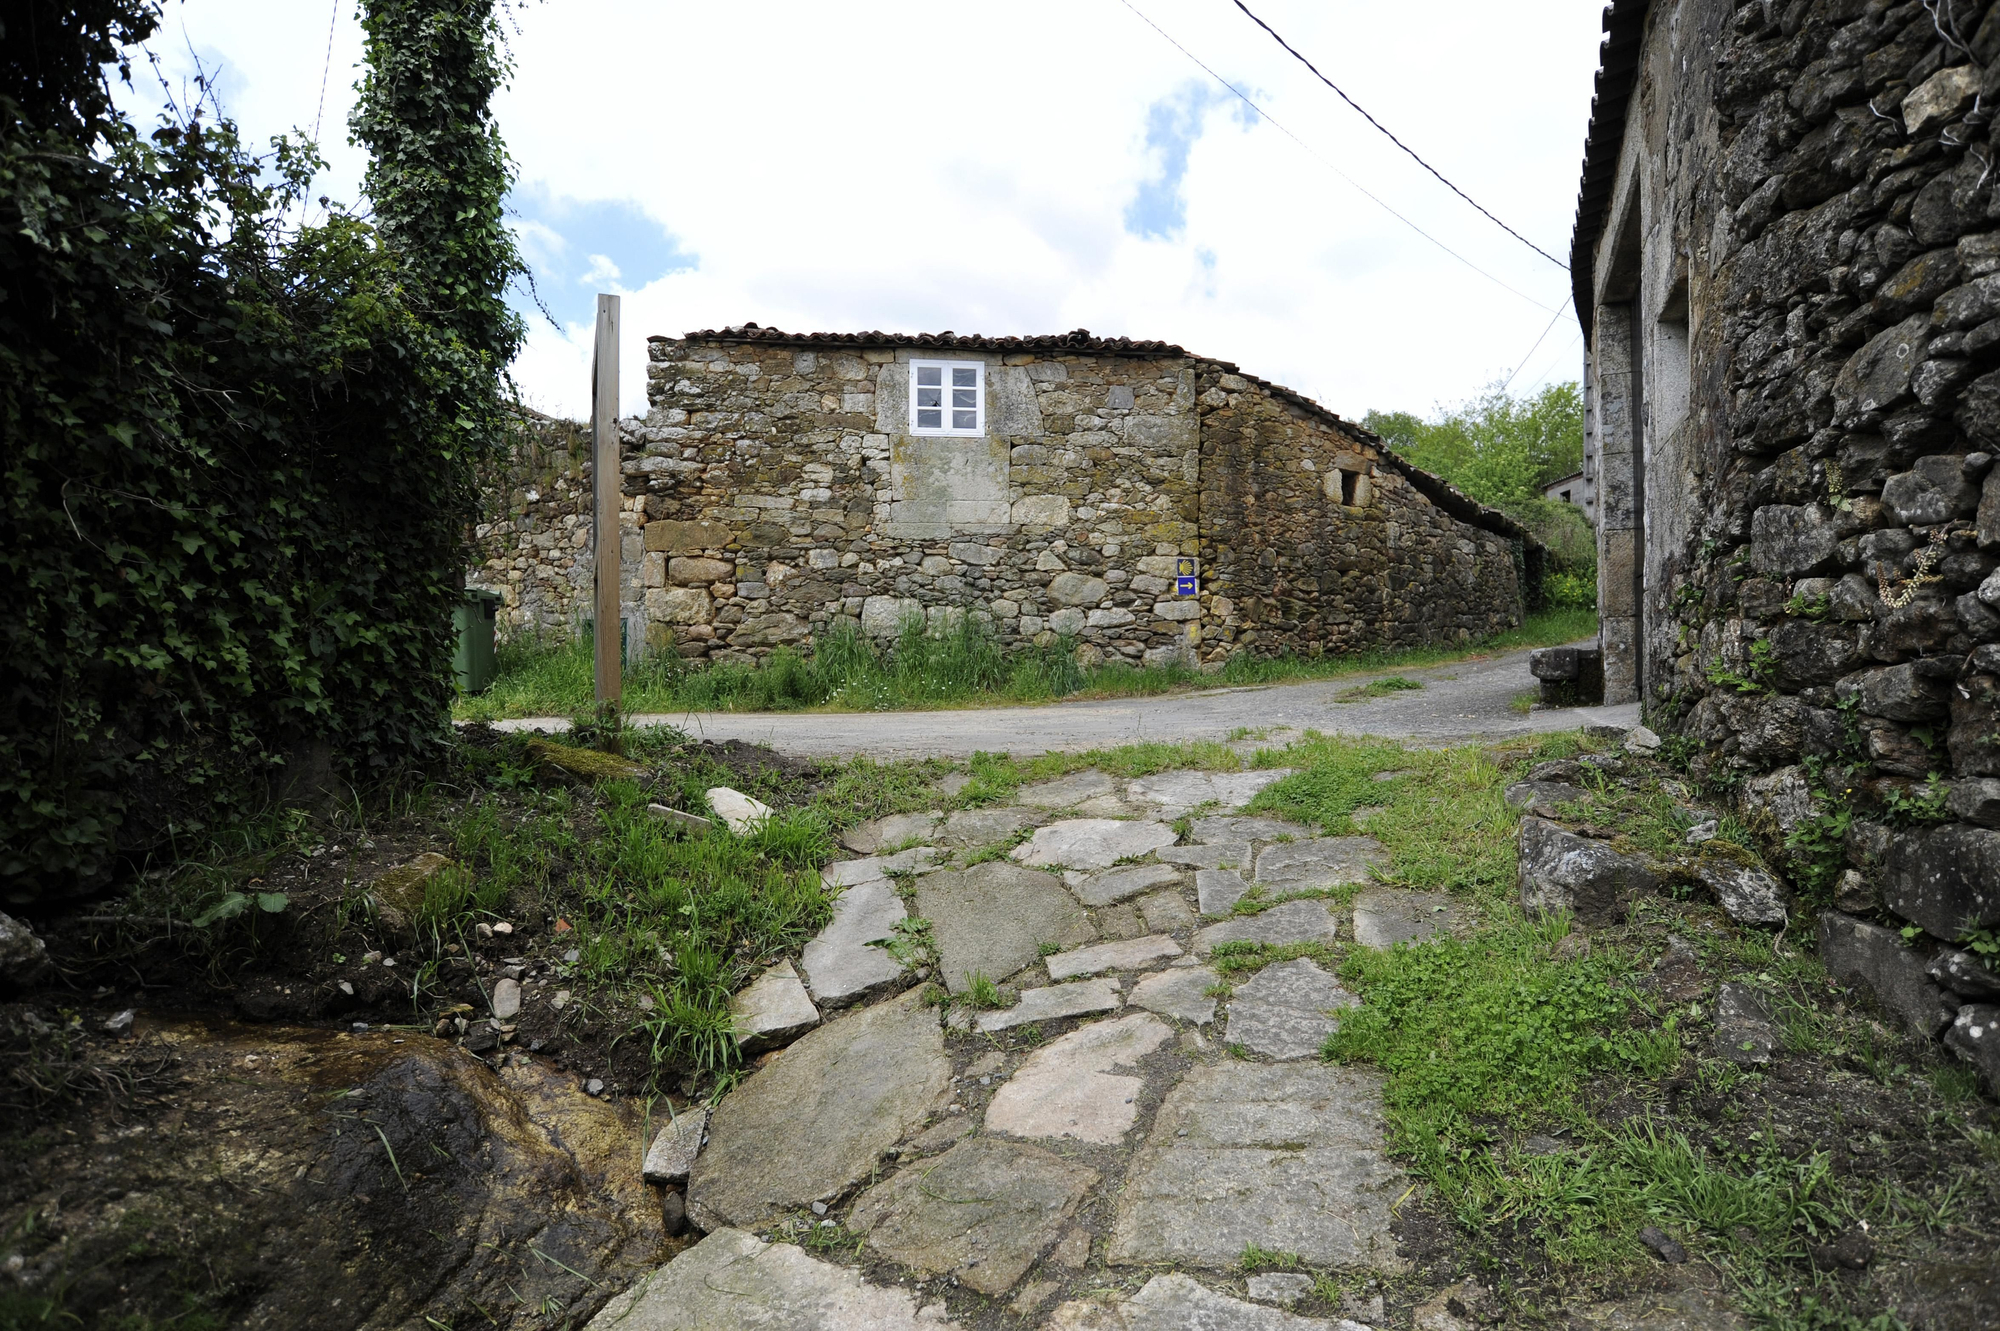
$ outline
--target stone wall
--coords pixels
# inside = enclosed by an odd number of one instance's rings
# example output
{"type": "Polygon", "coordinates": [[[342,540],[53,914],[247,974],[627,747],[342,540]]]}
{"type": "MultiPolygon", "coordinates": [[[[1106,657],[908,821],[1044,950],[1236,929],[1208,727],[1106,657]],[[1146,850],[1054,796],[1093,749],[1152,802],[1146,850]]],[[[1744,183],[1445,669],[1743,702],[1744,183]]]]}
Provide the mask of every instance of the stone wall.
{"type": "MultiPolygon", "coordinates": [[[[1268,654],[1459,641],[1519,624],[1521,600],[1513,525],[1387,456],[1373,436],[1293,393],[1166,344],[1101,340],[1082,333],[1033,339],[794,336],[752,327],[650,341],[647,417],[622,422],[628,645],[707,661],[752,660],[783,646],[803,647],[841,618],[882,639],[914,613],[932,622],[967,610],[988,620],[1004,649],[1074,637],[1084,658],[1216,665],[1238,650],[1268,654]],[[911,359],[979,360],[986,376],[987,431],[978,437],[912,435],[906,427],[911,359]],[[1175,574],[1183,558],[1197,560],[1197,593],[1180,595],[1175,574]]],[[[528,588],[509,600],[510,628],[559,623],[558,586],[569,590],[569,616],[587,615],[589,462],[578,453],[559,483],[537,490],[513,477],[507,518],[481,530],[489,558],[481,585],[528,588]]]]}
{"type": "Polygon", "coordinates": [[[1946,979],[1966,930],[2000,928],[2000,776],[2000,469],[2000,185],[1992,108],[2000,103],[2000,24],[1990,6],[1807,0],[1787,4],[1694,0],[1648,5],[1614,4],[1578,226],[1579,312],[1590,331],[1590,430],[1600,469],[1601,586],[1607,694],[1644,697],[1651,721],[1692,739],[1697,774],[1740,790],[1745,812],[1789,850],[1795,877],[1841,907],[1820,924],[1828,966],[1875,989],[1913,1027],[1935,1035],[1964,1001],[1993,999],[1976,981],[1946,979]],[[1910,948],[1897,933],[1907,922],[1924,932],[1910,948]]]}

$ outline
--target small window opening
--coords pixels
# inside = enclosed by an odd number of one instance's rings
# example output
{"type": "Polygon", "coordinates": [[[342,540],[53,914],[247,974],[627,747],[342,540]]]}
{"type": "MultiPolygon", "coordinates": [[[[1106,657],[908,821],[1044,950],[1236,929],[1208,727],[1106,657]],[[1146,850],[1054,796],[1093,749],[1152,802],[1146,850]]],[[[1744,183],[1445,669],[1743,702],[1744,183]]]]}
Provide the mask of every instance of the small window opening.
{"type": "Polygon", "coordinates": [[[1343,469],[1340,473],[1341,503],[1345,506],[1354,507],[1358,503],[1359,473],[1343,469]]]}
{"type": "Polygon", "coordinates": [[[911,431],[917,434],[976,435],[984,433],[983,362],[913,361],[911,365],[911,431]]]}

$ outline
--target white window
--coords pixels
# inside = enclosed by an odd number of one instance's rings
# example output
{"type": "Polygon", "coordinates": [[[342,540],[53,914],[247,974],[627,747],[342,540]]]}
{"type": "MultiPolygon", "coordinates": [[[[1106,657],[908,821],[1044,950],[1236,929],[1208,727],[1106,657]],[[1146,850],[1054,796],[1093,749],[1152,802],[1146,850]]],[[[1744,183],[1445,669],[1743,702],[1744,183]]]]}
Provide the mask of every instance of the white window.
{"type": "Polygon", "coordinates": [[[959,361],[914,361],[910,362],[910,430],[915,435],[979,435],[984,433],[984,363],[959,361]]]}

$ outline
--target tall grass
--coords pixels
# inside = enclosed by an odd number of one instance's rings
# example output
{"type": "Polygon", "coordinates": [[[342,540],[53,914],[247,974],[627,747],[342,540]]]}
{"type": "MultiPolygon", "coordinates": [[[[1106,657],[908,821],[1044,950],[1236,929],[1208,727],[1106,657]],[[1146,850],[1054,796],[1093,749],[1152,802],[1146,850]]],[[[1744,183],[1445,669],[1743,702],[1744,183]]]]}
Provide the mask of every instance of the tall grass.
{"type": "MultiPolygon", "coordinates": [[[[1468,646],[1366,651],[1334,656],[1257,658],[1240,652],[1218,672],[1206,673],[1184,665],[1138,666],[1115,660],[1085,668],[1077,662],[1075,642],[1065,639],[1003,653],[989,624],[978,615],[953,611],[928,624],[921,616],[909,616],[892,645],[880,649],[846,619],[822,634],[809,652],[781,646],[759,664],[690,664],[673,655],[656,655],[625,668],[622,705],[625,715],[687,711],[895,710],[972,704],[1035,703],[1064,699],[1151,696],[1204,687],[1251,686],[1438,664],[1485,652],[1572,641],[1595,631],[1594,611],[1565,609],[1532,616],[1524,626],[1468,646]]],[[[455,712],[460,721],[572,715],[589,709],[594,694],[589,641],[524,638],[499,646],[497,680],[485,694],[462,699],[455,712]]]]}

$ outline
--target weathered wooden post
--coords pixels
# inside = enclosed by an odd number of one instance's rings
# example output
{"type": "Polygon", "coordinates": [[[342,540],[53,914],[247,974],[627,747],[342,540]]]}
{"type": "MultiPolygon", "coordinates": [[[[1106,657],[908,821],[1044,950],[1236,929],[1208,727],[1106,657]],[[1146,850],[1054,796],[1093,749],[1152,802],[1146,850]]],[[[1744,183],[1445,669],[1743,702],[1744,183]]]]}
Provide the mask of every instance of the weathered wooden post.
{"type": "Polygon", "coordinates": [[[615,710],[621,699],[621,571],[622,537],[620,521],[622,490],[621,458],[617,430],[619,391],[618,369],[620,296],[600,293],[597,298],[592,396],[595,582],[594,659],[595,696],[599,712],[608,721],[607,704],[615,710]]]}

